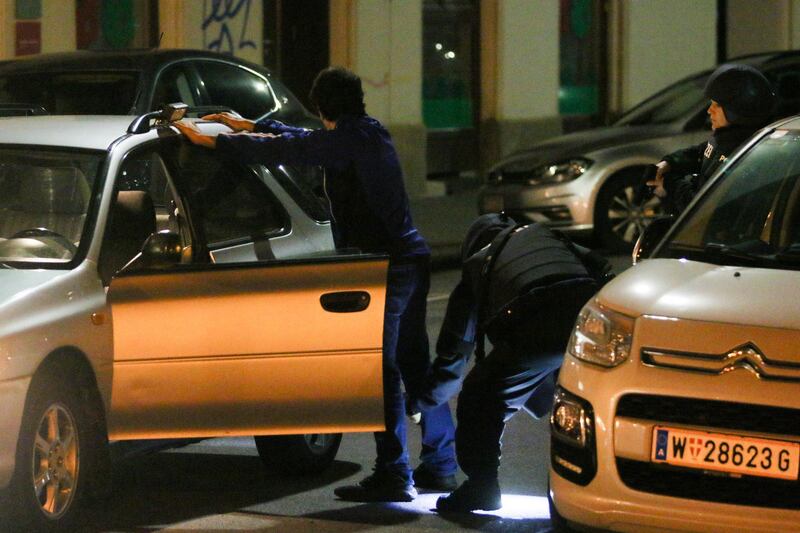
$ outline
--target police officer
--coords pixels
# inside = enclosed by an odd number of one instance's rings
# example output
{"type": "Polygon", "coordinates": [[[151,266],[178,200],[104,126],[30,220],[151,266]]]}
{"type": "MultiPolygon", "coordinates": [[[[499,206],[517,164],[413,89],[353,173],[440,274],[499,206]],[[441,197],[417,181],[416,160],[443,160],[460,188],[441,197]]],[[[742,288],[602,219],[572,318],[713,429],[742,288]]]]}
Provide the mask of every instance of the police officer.
{"type": "Polygon", "coordinates": [[[403,383],[409,393],[417,393],[430,365],[428,339],[425,325],[427,296],[430,282],[430,249],[413,224],[398,157],[388,132],[378,121],[366,114],[360,77],[345,69],[332,67],[319,72],[309,96],[318,111],[325,129],[311,131],[291,127],[269,118],[254,122],[227,114],[215,114],[204,117],[227,125],[235,131],[254,132],[250,134],[204,136],[190,124],[181,123],[177,125],[190,141],[200,145],[218,149],[239,160],[272,165],[280,163],[323,166],[325,170],[325,189],[330,201],[333,237],[338,248],[358,248],[365,252],[386,253],[390,258],[387,286],[383,341],[383,368],[385,431],[375,434],[377,454],[374,472],[357,485],[336,488],[335,492],[339,498],[356,501],[411,501],[417,494],[415,487],[442,490],[454,486],[456,465],[453,447],[454,428],[448,405],[426,411],[422,421],[422,463],[412,480],[407,451],[403,383]]]}
{"type": "Polygon", "coordinates": [[[654,178],[646,184],[655,187],[654,193],[663,199],[667,211],[677,214],[684,210],[698,191],[734,150],[770,121],[775,106],[776,98],[770,83],[759,70],[744,64],[731,63],[722,65],[711,74],[705,86],[705,96],[711,101],[707,111],[711,119],[712,135],[708,141],[667,155],[656,165],[654,178]]]}
{"type": "MultiPolygon", "coordinates": [[[[513,221],[501,215],[489,214],[479,217],[470,227],[462,249],[462,279],[451,294],[437,344],[437,355],[421,395],[409,398],[409,414],[437,408],[457,392],[470,355],[478,344],[478,360],[463,382],[457,405],[456,448],[458,463],[469,478],[453,492],[437,501],[437,510],[444,513],[500,509],[501,497],[498,475],[502,434],[506,423],[521,407],[533,405],[539,416],[548,411],[552,400],[554,374],[561,364],[569,335],[579,310],[597,289],[598,282],[585,264],[595,261],[595,257],[580,259],[590,251],[581,249],[542,225],[516,226],[513,221]],[[482,331],[486,332],[493,345],[492,351],[482,358],[482,331]]],[[[603,259],[593,269],[605,275],[609,268],[603,259]]]]}

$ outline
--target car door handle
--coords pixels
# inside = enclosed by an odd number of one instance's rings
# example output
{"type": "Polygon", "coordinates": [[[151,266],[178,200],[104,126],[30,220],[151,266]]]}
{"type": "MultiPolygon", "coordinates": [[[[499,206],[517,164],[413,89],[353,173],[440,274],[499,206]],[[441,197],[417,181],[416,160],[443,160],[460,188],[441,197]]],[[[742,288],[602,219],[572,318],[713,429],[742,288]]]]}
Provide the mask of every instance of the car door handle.
{"type": "Polygon", "coordinates": [[[327,312],[342,313],[359,312],[365,310],[369,306],[370,300],[370,296],[368,292],[362,291],[344,291],[340,292],[325,293],[320,298],[321,305],[327,312]]]}

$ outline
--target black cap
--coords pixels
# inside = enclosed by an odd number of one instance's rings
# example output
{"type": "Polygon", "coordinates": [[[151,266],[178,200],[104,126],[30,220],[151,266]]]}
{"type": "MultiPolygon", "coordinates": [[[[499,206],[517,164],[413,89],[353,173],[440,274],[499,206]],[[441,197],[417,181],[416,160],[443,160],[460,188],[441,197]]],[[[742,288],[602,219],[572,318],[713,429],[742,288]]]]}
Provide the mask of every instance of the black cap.
{"type": "Polygon", "coordinates": [[[733,63],[729,63],[720,66],[710,76],[705,87],[705,93],[706,97],[716,102],[722,107],[728,121],[732,124],[759,125],[768,121],[775,108],[776,98],[774,91],[770,83],[760,71],[749,65],[733,63]]]}

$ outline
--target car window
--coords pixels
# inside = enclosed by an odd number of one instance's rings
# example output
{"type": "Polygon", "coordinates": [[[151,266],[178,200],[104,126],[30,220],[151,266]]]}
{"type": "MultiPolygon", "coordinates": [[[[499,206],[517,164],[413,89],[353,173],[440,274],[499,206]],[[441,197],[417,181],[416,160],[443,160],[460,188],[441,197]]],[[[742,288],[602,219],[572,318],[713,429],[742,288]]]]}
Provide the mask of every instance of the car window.
{"type": "Polygon", "coordinates": [[[672,257],[686,256],[695,259],[725,264],[753,264],[765,267],[800,267],[800,133],[779,130],[761,141],[740,158],[715,181],[713,187],[682,222],[662,248],[661,255],[672,257]]]}
{"type": "Polygon", "coordinates": [[[264,78],[244,68],[228,63],[217,61],[197,61],[195,65],[205,90],[210,101],[205,105],[221,105],[233,109],[244,117],[252,119],[257,119],[273,111],[277,106],[275,98],[269,85],[264,78]]]}
{"type": "Polygon", "coordinates": [[[150,146],[135,151],[127,155],[121,165],[116,178],[114,197],[106,224],[99,262],[99,272],[106,285],[113,275],[137,256],[146,240],[153,232],[168,231],[180,235],[183,252],[182,262],[187,263],[192,261],[192,236],[183,204],[176,192],[173,180],[158,151],[159,146],[150,146]]]}
{"type": "Polygon", "coordinates": [[[664,124],[671,123],[683,118],[695,110],[707,104],[707,100],[704,95],[704,88],[708,73],[693,78],[679,82],[656,94],[635,107],[623,115],[615,124],[615,126],[664,124]]]}
{"type": "Polygon", "coordinates": [[[328,222],[331,218],[328,199],[324,190],[324,178],[323,171],[320,167],[304,166],[281,165],[270,171],[275,179],[290,195],[293,199],[309,217],[318,222],[328,222]]]}
{"type": "Polygon", "coordinates": [[[112,71],[90,71],[86,72],[54,73],[26,73],[0,76],[0,98],[1,102],[37,104],[43,107],[51,114],[96,114],[103,115],[114,114],[118,115],[131,114],[136,99],[139,76],[138,72],[112,71]]]}
{"type": "Polygon", "coordinates": [[[192,79],[182,63],[178,63],[168,67],[159,73],[155,87],[152,100],[151,108],[156,109],[166,103],[181,102],[185,103],[190,106],[195,106],[199,105],[197,90],[192,79]]]}
{"type": "Polygon", "coordinates": [[[98,170],[105,154],[43,149],[39,146],[36,150],[10,149],[0,148],[0,263],[35,263],[39,266],[49,266],[71,262],[83,242],[84,229],[88,217],[90,201],[98,170]]]}
{"type": "Polygon", "coordinates": [[[201,228],[207,244],[210,249],[287,233],[290,228],[289,218],[284,208],[252,169],[237,162],[222,158],[213,152],[185,144],[172,151],[172,162],[180,176],[181,185],[187,192],[188,208],[197,226],[201,228]]]}

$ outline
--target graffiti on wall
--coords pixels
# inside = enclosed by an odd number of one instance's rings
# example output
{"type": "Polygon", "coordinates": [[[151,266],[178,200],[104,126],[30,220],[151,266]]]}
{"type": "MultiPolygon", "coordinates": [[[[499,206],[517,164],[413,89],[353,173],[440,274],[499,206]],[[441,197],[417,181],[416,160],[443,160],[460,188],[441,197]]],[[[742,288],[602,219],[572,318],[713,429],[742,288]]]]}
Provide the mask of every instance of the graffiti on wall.
{"type": "Polygon", "coordinates": [[[252,30],[249,17],[250,16],[252,0],[204,0],[202,29],[204,48],[222,53],[237,55],[241,51],[250,49],[255,50],[257,46],[250,33],[252,30]]]}

